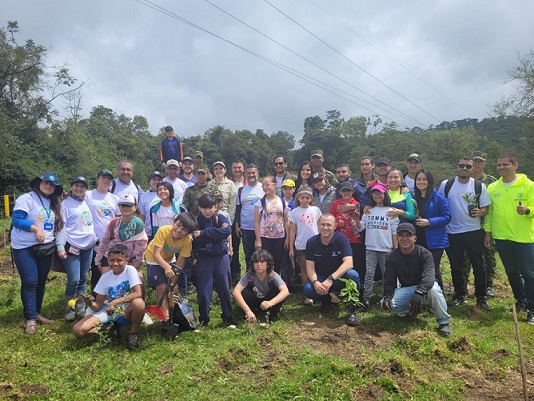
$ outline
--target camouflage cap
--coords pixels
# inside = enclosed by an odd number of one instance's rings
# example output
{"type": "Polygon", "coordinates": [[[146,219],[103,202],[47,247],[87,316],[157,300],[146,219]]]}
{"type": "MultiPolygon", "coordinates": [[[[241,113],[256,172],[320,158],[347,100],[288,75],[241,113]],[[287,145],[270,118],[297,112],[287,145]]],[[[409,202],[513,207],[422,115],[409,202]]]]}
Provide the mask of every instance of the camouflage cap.
{"type": "Polygon", "coordinates": [[[314,149],[316,150],[312,150],[311,155],[311,157],[318,156],[323,157],[323,150],[319,149],[314,149]]]}
{"type": "Polygon", "coordinates": [[[487,159],[487,154],[483,152],[479,151],[474,151],[473,150],[472,155],[473,160],[477,160],[486,161],[487,159]]]}

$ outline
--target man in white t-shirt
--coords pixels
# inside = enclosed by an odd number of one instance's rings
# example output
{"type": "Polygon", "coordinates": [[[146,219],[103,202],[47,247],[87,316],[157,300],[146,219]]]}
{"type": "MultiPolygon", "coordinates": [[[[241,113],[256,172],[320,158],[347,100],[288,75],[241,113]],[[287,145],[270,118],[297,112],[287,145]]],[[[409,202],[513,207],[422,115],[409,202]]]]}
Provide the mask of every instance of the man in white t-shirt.
{"type": "Polygon", "coordinates": [[[414,179],[416,174],[422,167],[422,160],[418,153],[411,153],[408,157],[406,164],[407,169],[407,173],[404,177],[404,180],[412,195],[414,195],[414,179]]]}
{"type": "Polygon", "coordinates": [[[245,174],[248,184],[238,190],[236,213],[234,226],[236,234],[242,238],[246,264],[248,269],[251,265],[250,259],[255,250],[254,247],[255,242],[254,221],[254,211],[255,203],[260,201],[264,194],[261,184],[257,181],[258,177],[258,168],[253,164],[248,164],[245,169],[245,174]]]}
{"type": "Polygon", "coordinates": [[[135,184],[132,179],[134,172],[134,168],[133,163],[128,160],[123,160],[119,162],[118,169],[118,177],[113,181],[110,192],[111,192],[119,197],[126,193],[130,194],[136,198],[138,203],[141,196],[144,192],[139,185],[135,184]]]}
{"type": "Polygon", "coordinates": [[[473,269],[475,284],[475,295],[477,299],[477,307],[484,310],[490,310],[486,300],[486,275],[483,262],[484,238],[485,234],[482,228],[482,217],[486,215],[491,201],[484,184],[471,178],[470,174],[473,168],[473,159],[469,156],[463,156],[457,166],[458,175],[453,179],[443,181],[439,189],[448,199],[453,220],[446,226],[449,240],[449,247],[446,251],[450,261],[451,271],[455,294],[450,306],[462,305],[467,302],[466,280],[463,273],[464,265],[464,252],[468,255],[473,269]]]}
{"type": "Polygon", "coordinates": [[[167,177],[163,178],[163,182],[168,182],[172,184],[174,189],[174,200],[179,203],[183,203],[183,199],[185,191],[188,187],[186,183],[182,180],[178,178],[180,170],[179,162],[175,159],[167,160],[166,167],[167,177]]]}

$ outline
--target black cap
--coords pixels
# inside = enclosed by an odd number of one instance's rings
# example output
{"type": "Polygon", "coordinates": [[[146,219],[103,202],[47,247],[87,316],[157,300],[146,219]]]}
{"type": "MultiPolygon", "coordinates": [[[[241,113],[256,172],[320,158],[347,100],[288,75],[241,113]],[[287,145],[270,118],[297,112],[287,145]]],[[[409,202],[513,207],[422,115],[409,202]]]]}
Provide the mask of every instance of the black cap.
{"type": "Polygon", "coordinates": [[[169,132],[174,131],[172,126],[166,126],[165,128],[165,132],[169,132]]]}
{"type": "Polygon", "coordinates": [[[110,170],[106,170],[106,169],[104,170],[100,170],[97,175],[97,179],[98,178],[105,176],[110,176],[113,180],[113,174],[110,170]]]}
{"type": "Polygon", "coordinates": [[[153,178],[157,176],[160,176],[158,177],[163,178],[163,176],[159,171],[156,171],[152,172],[149,176],[149,181],[153,178]]]}
{"type": "Polygon", "coordinates": [[[385,164],[389,166],[391,166],[391,163],[389,159],[385,157],[382,157],[378,159],[375,164],[377,165],[381,164],[385,164]]]}
{"type": "Polygon", "coordinates": [[[404,231],[410,232],[410,233],[415,235],[416,233],[415,227],[410,223],[409,223],[403,222],[405,223],[400,223],[397,228],[397,233],[404,231]]]}
{"type": "Polygon", "coordinates": [[[341,191],[345,189],[348,189],[352,191],[354,190],[353,186],[352,186],[351,182],[347,181],[346,181],[339,183],[336,190],[341,191]]]}
{"type": "Polygon", "coordinates": [[[78,176],[69,181],[71,186],[76,183],[80,182],[83,183],[88,189],[88,184],[86,179],[82,176],[78,176]]]}

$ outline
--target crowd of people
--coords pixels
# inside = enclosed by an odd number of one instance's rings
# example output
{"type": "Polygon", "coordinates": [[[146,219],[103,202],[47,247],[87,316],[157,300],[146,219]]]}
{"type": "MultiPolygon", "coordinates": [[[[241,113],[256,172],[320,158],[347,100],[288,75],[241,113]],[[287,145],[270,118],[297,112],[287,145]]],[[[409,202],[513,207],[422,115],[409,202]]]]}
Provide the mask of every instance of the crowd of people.
{"type": "MultiPolygon", "coordinates": [[[[167,127],[160,157],[166,174],[155,171],[149,175],[147,193],[133,181],[134,165],[128,160],[119,161],[117,174],[105,169],[98,172],[94,190],[83,176],[71,179],[69,191],[64,191],[56,174],[46,172],[30,181],[31,191],[17,198],[13,213],[12,250],[21,281],[21,292],[26,334],[36,334],[38,325],[52,322],[41,314],[46,281],[53,257],[59,260],[68,276],[65,291],[65,320],[75,323],[73,331],[78,338],[94,333],[98,324],[131,324],[128,349],[138,348],[141,323],[150,324],[152,320],[145,312],[145,285],[155,289],[157,298],[162,298],[169,280],[177,280],[182,294],[197,293],[200,325],[209,325],[213,289],[218,295],[223,326],[235,329],[231,296],[250,324],[265,312],[272,323],[280,319],[280,309],[291,291],[302,291],[304,305],[320,304],[320,314],[329,314],[333,304],[340,303],[339,293],[351,279],[360,291],[359,303],[348,303],[347,325],[358,325],[357,311],[373,308],[374,282],[381,278],[380,306],[393,313],[416,316],[425,304],[435,312],[439,334],[451,336],[449,308],[467,303],[467,283],[472,265],[477,308],[489,312],[488,297],[494,297],[495,249],[499,252],[519,310],[527,312],[527,322],[534,325],[534,222],[530,207],[534,205],[534,183],[517,171],[519,161],[509,153],[497,159],[498,180],[484,173],[487,155],[479,151],[459,159],[456,176],[435,186],[433,174],[422,166],[422,158],[416,153],[408,155],[405,174],[384,156],[375,161],[367,155],[360,159],[360,175],[354,178],[348,164],[339,162],[334,173],[323,168],[323,150],[314,150],[294,175],[290,174],[285,156],[275,156],[272,171],[260,181],[257,166],[238,160],[232,161],[230,178],[224,161],[216,161],[209,167],[198,150],[193,157],[184,156],[180,142],[174,136],[172,127],[167,127]],[[440,263],[444,250],[449,257],[454,290],[450,302],[446,303],[440,263]],[[243,270],[238,259],[241,245],[247,263],[243,270]],[[92,295],[87,294],[86,283],[90,273],[92,295]],[[174,263],[182,272],[177,277],[174,263]]],[[[166,298],[160,306],[165,318],[170,316],[166,298]]]]}

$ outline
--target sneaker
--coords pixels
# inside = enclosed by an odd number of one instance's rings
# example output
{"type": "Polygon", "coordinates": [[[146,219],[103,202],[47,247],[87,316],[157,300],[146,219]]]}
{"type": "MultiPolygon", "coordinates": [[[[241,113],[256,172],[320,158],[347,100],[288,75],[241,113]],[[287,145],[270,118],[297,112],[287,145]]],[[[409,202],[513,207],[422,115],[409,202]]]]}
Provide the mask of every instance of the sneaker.
{"type": "Polygon", "coordinates": [[[460,296],[452,299],[448,304],[450,307],[461,306],[459,305],[464,305],[467,303],[467,299],[466,296],[460,296]]]}
{"type": "Polygon", "coordinates": [[[25,333],[31,335],[36,333],[37,331],[37,322],[35,319],[31,319],[26,321],[25,329],[25,333]]]}
{"type": "Polygon", "coordinates": [[[489,311],[491,310],[491,307],[488,305],[485,297],[481,297],[483,298],[479,298],[477,301],[476,307],[482,310],[489,311]]]}
{"type": "Polygon", "coordinates": [[[52,324],[54,321],[50,319],[46,318],[41,315],[38,315],[37,320],[36,318],[37,323],[42,324],[40,325],[45,325],[52,324]]]}
{"type": "Polygon", "coordinates": [[[360,312],[364,312],[369,311],[370,307],[370,302],[368,301],[362,300],[360,306],[359,304],[356,308],[356,311],[360,312]]]}
{"type": "Polygon", "coordinates": [[[148,314],[149,313],[145,313],[144,318],[143,316],[142,324],[148,326],[153,324],[153,320],[151,318],[148,314]]]}
{"type": "Polygon", "coordinates": [[[224,319],[223,323],[226,328],[231,329],[236,329],[237,326],[236,325],[232,318],[229,318],[225,320],[224,319]]]}
{"type": "Polygon", "coordinates": [[[309,298],[305,298],[304,302],[304,306],[305,305],[313,306],[314,302],[314,300],[309,298]]]}
{"type": "Polygon", "coordinates": [[[486,290],[486,295],[491,298],[495,298],[496,296],[496,295],[492,287],[493,286],[488,286],[486,290]]]}
{"type": "Polygon", "coordinates": [[[341,301],[336,293],[332,292],[331,294],[330,292],[331,302],[332,304],[336,305],[340,303],[341,301]]]}
{"type": "Polygon", "coordinates": [[[331,301],[329,298],[328,301],[324,301],[321,303],[320,312],[321,314],[326,315],[330,313],[332,308],[331,307],[331,301]]]}
{"type": "MultiPolygon", "coordinates": [[[[515,303],[517,313],[522,312],[527,312],[527,310],[526,303],[523,301],[516,301],[516,305],[515,303]]],[[[507,312],[513,313],[513,308],[511,308],[507,310],[509,311],[507,312]]]]}
{"type": "Polygon", "coordinates": [[[130,350],[134,350],[140,347],[139,335],[136,333],[130,333],[128,340],[127,349],[130,350]]]}
{"type": "Polygon", "coordinates": [[[349,326],[357,326],[359,322],[358,318],[355,312],[353,312],[348,315],[347,324],[349,326]]]}
{"type": "Polygon", "coordinates": [[[449,337],[452,335],[452,331],[449,323],[445,324],[441,324],[439,325],[438,330],[439,334],[445,337],[449,337]]]}
{"type": "Polygon", "coordinates": [[[531,325],[534,325],[534,312],[528,312],[527,315],[527,323],[531,325]]]}
{"type": "Polygon", "coordinates": [[[269,318],[269,322],[272,323],[276,322],[280,320],[280,317],[278,313],[274,314],[270,314],[269,318]]]}

